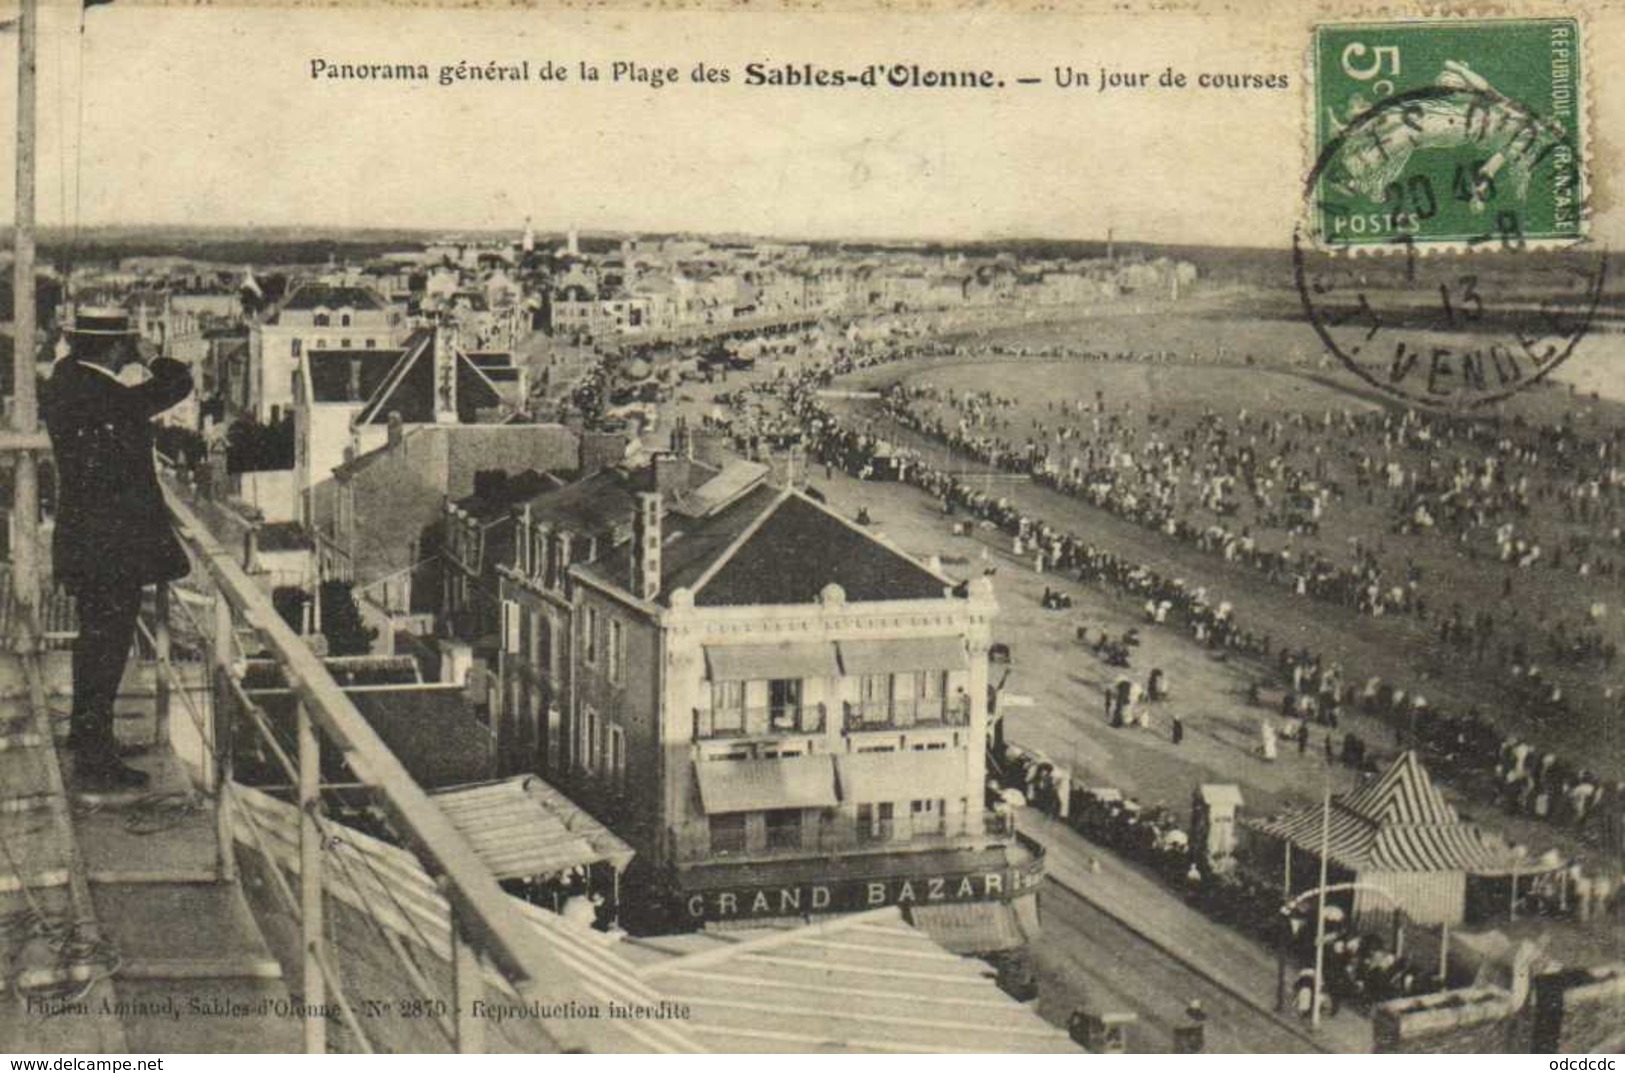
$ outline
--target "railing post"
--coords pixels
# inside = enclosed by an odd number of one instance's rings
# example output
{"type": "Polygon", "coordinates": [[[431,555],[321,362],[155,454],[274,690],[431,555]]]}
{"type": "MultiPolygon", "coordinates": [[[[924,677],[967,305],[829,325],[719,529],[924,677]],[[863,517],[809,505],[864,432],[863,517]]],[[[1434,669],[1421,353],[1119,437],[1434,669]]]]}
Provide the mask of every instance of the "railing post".
{"type": "MultiPolygon", "coordinates": [[[[13,275],[13,371],[12,428],[21,434],[37,432],[36,366],[35,227],[36,183],[35,173],[37,1],[23,0],[18,22],[17,133],[13,275]]],[[[43,627],[38,615],[40,592],[38,534],[37,457],[32,449],[17,452],[13,477],[12,548],[12,592],[25,627],[34,632],[29,645],[36,644],[43,627]]]]}
{"type": "Polygon", "coordinates": [[[457,914],[452,911],[451,922],[455,1046],[458,1053],[485,1053],[484,1020],[475,1015],[474,1002],[484,998],[484,980],[478,951],[467,942],[457,914]]]}
{"type": "Polygon", "coordinates": [[[215,757],[216,829],[219,877],[223,882],[233,882],[237,877],[232,810],[231,784],[234,771],[234,742],[235,720],[228,694],[233,659],[234,634],[231,608],[224,592],[217,589],[215,593],[212,680],[214,684],[211,707],[215,757]]]}
{"type": "Polygon", "coordinates": [[[171,653],[171,637],[169,625],[170,589],[167,583],[161,582],[156,585],[155,600],[155,618],[153,634],[156,664],[154,741],[159,746],[167,746],[170,740],[171,675],[174,671],[170,661],[171,653]]]}
{"type": "Polygon", "coordinates": [[[326,1020],[320,1011],[326,1000],[326,983],[319,961],[323,928],[322,847],[316,812],[320,805],[320,748],[306,703],[301,699],[296,706],[298,750],[298,778],[301,952],[303,989],[301,998],[306,1008],[303,1018],[306,1053],[327,1053],[326,1020]]]}

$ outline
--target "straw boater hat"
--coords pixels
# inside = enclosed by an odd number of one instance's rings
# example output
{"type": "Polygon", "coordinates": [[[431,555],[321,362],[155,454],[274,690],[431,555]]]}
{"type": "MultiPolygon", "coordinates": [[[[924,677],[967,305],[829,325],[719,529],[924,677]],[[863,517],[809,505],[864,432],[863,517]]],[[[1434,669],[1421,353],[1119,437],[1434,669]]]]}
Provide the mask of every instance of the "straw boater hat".
{"type": "Polygon", "coordinates": [[[129,313],[117,307],[96,307],[86,306],[76,311],[73,324],[65,328],[64,332],[70,340],[124,338],[139,336],[139,332],[133,325],[129,313]]]}

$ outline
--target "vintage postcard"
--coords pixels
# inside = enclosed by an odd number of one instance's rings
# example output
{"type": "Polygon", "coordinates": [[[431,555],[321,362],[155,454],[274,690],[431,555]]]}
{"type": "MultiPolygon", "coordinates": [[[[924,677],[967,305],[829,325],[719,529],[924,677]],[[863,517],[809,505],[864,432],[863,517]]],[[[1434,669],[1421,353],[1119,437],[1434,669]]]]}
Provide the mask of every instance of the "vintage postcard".
{"type": "Polygon", "coordinates": [[[77,1054],[664,1053],[1588,1054],[1625,1046],[1625,306],[1618,267],[1625,7],[1613,2],[912,4],[296,5],[14,0],[0,15],[6,232],[0,702],[0,1052],[53,1069],[77,1054]]]}

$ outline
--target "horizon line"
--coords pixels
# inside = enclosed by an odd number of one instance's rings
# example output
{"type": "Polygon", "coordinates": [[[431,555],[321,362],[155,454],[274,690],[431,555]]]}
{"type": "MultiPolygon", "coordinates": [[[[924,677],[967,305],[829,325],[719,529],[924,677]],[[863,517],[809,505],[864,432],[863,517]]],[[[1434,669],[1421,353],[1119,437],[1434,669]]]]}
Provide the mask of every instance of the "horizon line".
{"type": "MultiPolygon", "coordinates": [[[[1259,251],[1286,250],[1284,246],[1233,242],[1171,241],[1114,236],[1050,236],[1034,234],[1015,234],[951,237],[939,235],[844,235],[823,237],[683,228],[576,228],[552,226],[534,229],[538,238],[555,235],[563,239],[574,229],[582,238],[620,238],[650,236],[817,245],[846,244],[905,245],[980,245],[1053,243],[1259,251]]],[[[410,225],[342,225],[311,223],[261,224],[131,222],[87,224],[38,224],[35,229],[36,239],[106,231],[151,232],[166,231],[199,234],[214,232],[263,233],[298,231],[313,232],[312,238],[337,238],[346,235],[401,235],[451,237],[461,234],[499,235],[522,234],[524,227],[484,225],[466,226],[410,225]]],[[[8,221],[0,224],[0,232],[9,238],[1,252],[9,252],[16,225],[8,221]]]]}

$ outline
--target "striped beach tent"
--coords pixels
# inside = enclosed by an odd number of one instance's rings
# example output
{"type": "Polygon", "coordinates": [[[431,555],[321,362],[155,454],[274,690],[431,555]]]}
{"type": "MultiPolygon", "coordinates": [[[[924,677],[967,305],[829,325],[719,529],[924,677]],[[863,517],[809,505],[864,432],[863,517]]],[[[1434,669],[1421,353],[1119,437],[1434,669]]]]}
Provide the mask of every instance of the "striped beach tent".
{"type": "Polygon", "coordinates": [[[1318,883],[1318,863],[1323,844],[1336,881],[1354,883],[1353,908],[1356,918],[1390,915],[1400,908],[1411,922],[1460,924],[1465,911],[1468,878],[1502,878],[1530,874],[1535,868],[1498,838],[1486,835],[1475,825],[1461,821],[1430,778],[1418,755],[1412,751],[1401,754],[1381,776],[1349,794],[1333,797],[1328,815],[1320,804],[1277,817],[1240,821],[1253,845],[1252,860],[1287,878],[1294,895],[1318,883]]]}

